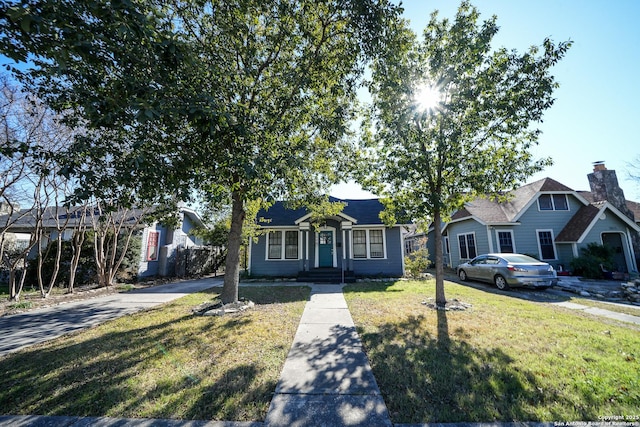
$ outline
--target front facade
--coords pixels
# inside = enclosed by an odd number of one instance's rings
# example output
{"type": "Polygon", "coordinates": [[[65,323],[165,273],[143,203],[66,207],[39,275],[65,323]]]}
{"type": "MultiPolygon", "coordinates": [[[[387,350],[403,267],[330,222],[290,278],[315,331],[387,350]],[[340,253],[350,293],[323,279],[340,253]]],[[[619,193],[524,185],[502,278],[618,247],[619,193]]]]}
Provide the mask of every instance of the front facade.
{"type": "MultiPolygon", "coordinates": [[[[502,203],[484,198],[479,198],[465,205],[465,208],[455,213],[449,223],[443,225],[445,262],[452,268],[481,254],[488,253],[520,253],[529,255],[551,264],[560,272],[568,270],[571,261],[581,255],[581,250],[592,243],[610,246],[615,250],[614,262],[616,271],[627,273],[638,271],[636,244],[640,229],[622,196],[623,205],[598,193],[599,189],[592,184],[592,192],[577,192],[549,178],[545,178],[514,190],[508,201],[502,203]]],[[[601,176],[610,174],[603,165],[598,165],[594,173],[589,175],[591,183],[592,175],[601,176]]]]}
{"type": "Polygon", "coordinates": [[[250,254],[249,271],[252,276],[263,277],[313,277],[314,272],[325,271],[339,271],[349,278],[382,276],[387,277],[400,277],[404,274],[403,255],[403,236],[404,230],[402,226],[386,227],[378,215],[384,208],[378,199],[360,200],[342,200],[331,198],[332,202],[341,202],[345,204],[343,211],[334,216],[321,219],[313,223],[306,209],[288,209],[283,202],[278,202],[266,211],[260,211],[256,220],[263,232],[256,241],[250,243],[250,254]]]}

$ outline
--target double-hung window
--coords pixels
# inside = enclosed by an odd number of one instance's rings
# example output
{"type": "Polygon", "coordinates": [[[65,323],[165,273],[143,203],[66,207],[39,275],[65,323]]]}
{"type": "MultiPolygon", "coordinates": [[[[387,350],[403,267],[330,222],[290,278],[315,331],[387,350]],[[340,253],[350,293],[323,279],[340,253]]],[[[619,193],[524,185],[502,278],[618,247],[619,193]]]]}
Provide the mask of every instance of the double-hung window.
{"type": "Polygon", "coordinates": [[[497,231],[498,242],[499,246],[499,253],[514,253],[513,234],[511,231],[497,231]]]}
{"type": "Polygon", "coordinates": [[[267,235],[267,258],[271,260],[279,260],[284,259],[291,260],[299,258],[299,232],[296,230],[281,231],[283,230],[276,230],[274,231],[270,231],[267,235]]]}
{"type": "Polygon", "coordinates": [[[354,258],[385,258],[385,250],[384,246],[385,242],[384,234],[384,230],[380,229],[359,229],[357,230],[353,230],[353,239],[352,246],[354,258]]]}
{"type": "Polygon", "coordinates": [[[149,231],[147,239],[147,248],[146,255],[147,261],[155,261],[158,259],[159,241],[159,231],[149,231]]]}
{"type": "Polygon", "coordinates": [[[459,243],[460,255],[460,259],[471,259],[477,256],[474,233],[468,233],[466,234],[462,234],[458,235],[459,243]]]}
{"type": "Polygon", "coordinates": [[[556,259],[554,242],[552,230],[537,230],[540,253],[542,260],[552,260],[556,259]]]}

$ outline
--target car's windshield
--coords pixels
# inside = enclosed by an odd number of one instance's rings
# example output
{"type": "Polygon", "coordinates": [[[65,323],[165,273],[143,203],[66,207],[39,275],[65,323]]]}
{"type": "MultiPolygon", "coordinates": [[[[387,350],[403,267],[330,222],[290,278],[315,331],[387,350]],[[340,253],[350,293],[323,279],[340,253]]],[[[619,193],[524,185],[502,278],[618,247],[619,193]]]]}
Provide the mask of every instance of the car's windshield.
{"type": "Polygon", "coordinates": [[[501,254],[500,256],[506,260],[507,262],[516,263],[540,263],[540,261],[536,259],[526,255],[516,254],[501,254]]]}

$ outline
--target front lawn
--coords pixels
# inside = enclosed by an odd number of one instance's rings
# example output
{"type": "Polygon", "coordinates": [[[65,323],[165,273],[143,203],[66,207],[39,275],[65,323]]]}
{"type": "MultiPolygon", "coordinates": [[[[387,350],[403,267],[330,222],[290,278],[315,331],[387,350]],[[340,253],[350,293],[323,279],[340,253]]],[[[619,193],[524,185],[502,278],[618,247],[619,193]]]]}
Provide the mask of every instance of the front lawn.
{"type": "Polygon", "coordinates": [[[254,308],[240,314],[215,317],[193,315],[192,309],[216,296],[215,292],[193,294],[157,308],[121,318],[83,332],[55,340],[0,359],[0,414],[18,414],[133,417],[247,421],[264,419],[281,370],[288,352],[309,294],[308,287],[257,287],[240,289],[240,295],[257,303],[254,308]]]}
{"type": "Polygon", "coordinates": [[[447,282],[445,287],[448,300],[457,299],[473,306],[465,311],[438,311],[428,308],[423,302],[433,302],[436,282],[432,281],[364,284],[354,284],[345,288],[345,296],[372,366],[373,371],[394,423],[520,421],[596,421],[611,420],[637,422],[640,418],[640,333],[638,327],[592,316],[582,312],[488,292],[447,282]]]}

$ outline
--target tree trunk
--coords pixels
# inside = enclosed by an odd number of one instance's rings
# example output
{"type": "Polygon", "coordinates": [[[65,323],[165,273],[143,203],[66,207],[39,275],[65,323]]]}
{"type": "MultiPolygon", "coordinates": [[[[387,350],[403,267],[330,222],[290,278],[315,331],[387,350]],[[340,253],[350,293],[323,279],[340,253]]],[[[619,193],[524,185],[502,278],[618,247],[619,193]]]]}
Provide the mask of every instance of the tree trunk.
{"type": "Polygon", "coordinates": [[[436,269],[436,305],[439,307],[446,307],[446,300],[444,288],[444,276],[443,253],[440,209],[437,206],[434,212],[435,249],[436,253],[435,259],[436,269]]]}
{"type": "Polygon", "coordinates": [[[239,191],[232,192],[232,211],[231,226],[228,240],[224,282],[221,298],[224,304],[238,302],[238,293],[240,262],[240,252],[242,241],[242,229],[246,213],[241,195],[239,191]]]}

